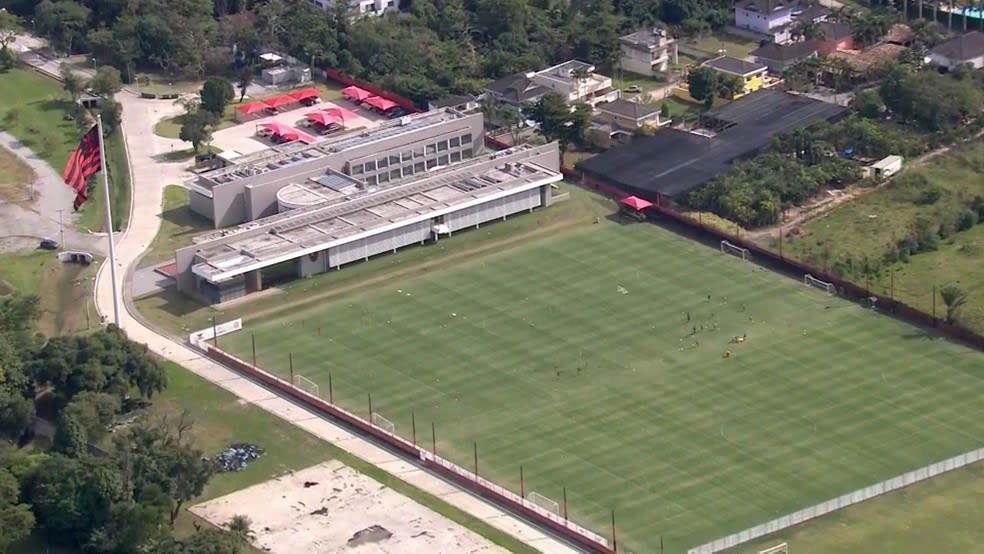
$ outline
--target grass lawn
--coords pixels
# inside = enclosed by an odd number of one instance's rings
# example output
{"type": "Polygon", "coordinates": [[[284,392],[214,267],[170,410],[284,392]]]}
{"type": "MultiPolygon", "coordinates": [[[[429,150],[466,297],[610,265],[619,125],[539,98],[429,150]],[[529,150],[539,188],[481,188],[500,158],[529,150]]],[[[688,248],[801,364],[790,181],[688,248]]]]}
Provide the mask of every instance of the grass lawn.
{"type": "Polygon", "coordinates": [[[12,290],[39,295],[40,301],[39,330],[49,337],[86,330],[99,324],[98,317],[92,298],[92,287],[98,264],[94,263],[87,267],[75,264],[64,264],[57,260],[55,253],[46,251],[24,255],[0,254],[0,293],[8,293],[12,290]]]}
{"type": "Polygon", "coordinates": [[[164,191],[162,221],[160,230],[141,260],[141,265],[151,265],[173,259],[175,250],[191,243],[191,239],[196,235],[207,230],[212,230],[212,225],[206,219],[191,212],[188,206],[188,191],[183,187],[176,185],[168,185],[164,191]]]}
{"type": "MultiPolygon", "coordinates": [[[[6,100],[0,116],[4,128],[36,153],[60,174],[71,151],[77,146],[80,133],[74,122],[65,120],[65,115],[71,111],[71,104],[58,82],[32,70],[18,67],[0,74],[0,97],[6,100]]],[[[116,134],[107,140],[108,160],[112,180],[111,194],[115,203],[128,208],[118,210],[121,214],[113,216],[118,228],[125,226],[128,215],[129,187],[125,154],[121,138],[116,134]]],[[[84,205],[79,225],[82,229],[101,231],[105,204],[100,185],[90,193],[89,201],[84,205]]],[[[93,180],[101,183],[101,177],[97,175],[93,180]]]]}
{"type": "Polygon", "coordinates": [[[898,492],[871,500],[745,546],[725,551],[729,554],[757,554],[762,549],[787,541],[791,552],[798,554],[821,554],[839,552],[852,552],[872,554],[923,554],[929,552],[977,552],[984,537],[984,528],[979,524],[984,516],[984,465],[977,464],[915,484],[898,492]]]}
{"type": "MultiPolygon", "coordinates": [[[[984,195],[984,182],[980,178],[980,168],[984,167],[984,142],[979,141],[955,149],[925,166],[908,169],[886,187],[844,204],[803,226],[803,236],[788,236],[784,243],[784,253],[821,266],[826,252],[831,267],[839,260],[849,259],[859,262],[866,256],[877,260],[882,258],[888,246],[910,233],[915,218],[923,216],[938,222],[947,214],[955,214],[975,195],[984,195]],[[929,184],[941,189],[941,196],[935,203],[928,205],[916,203],[922,189],[910,185],[913,175],[925,177],[929,184]]],[[[964,310],[966,324],[979,331],[984,331],[984,291],[980,277],[984,254],[975,245],[984,246],[984,231],[980,224],[971,230],[955,234],[947,241],[941,241],[938,251],[916,254],[910,257],[909,261],[884,268],[872,282],[873,289],[888,293],[890,286],[890,270],[895,269],[895,290],[897,298],[927,311],[931,310],[933,286],[956,282],[978,293],[971,294],[964,310]]]]}
{"type": "Polygon", "coordinates": [[[747,56],[758,47],[758,42],[731,35],[720,33],[715,33],[701,36],[690,42],[690,46],[706,53],[712,57],[718,55],[719,50],[723,48],[727,55],[741,59],[747,56]]]}
{"type": "MultiPolygon", "coordinates": [[[[412,413],[422,430],[435,422],[439,452],[469,468],[476,440],[485,476],[518,491],[519,465],[524,465],[526,487],[559,501],[565,486],[574,519],[606,534],[611,509],[618,513],[620,543],[630,550],[652,552],[662,536],[672,553],[976,447],[984,427],[982,356],[929,334],[815,290],[651,225],[605,223],[549,232],[510,248],[434,264],[423,271],[395,272],[305,304],[289,305],[291,299],[274,295],[280,311],[245,318],[246,331],[225,337],[219,344],[242,356],[249,356],[251,333],[257,336],[260,365],[283,376],[288,373],[288,353],[292,353],[295,371],[319,383],[324,394],[331,374],[336,402],[364,415],[370,393],[374,408],[408,437],[412,413]],[[748,333],[745,345],[730,344],[731,337],[748,333]]],[[[496,224],[469,233],[491,233],[496,224]]]]}
{"type": "Polygon", "coordinates": [[[11,203],[21,203],[31,200],[32,183],[36,177],[34,171],[9,150],[0,146],[0,200],[11,203]]]}

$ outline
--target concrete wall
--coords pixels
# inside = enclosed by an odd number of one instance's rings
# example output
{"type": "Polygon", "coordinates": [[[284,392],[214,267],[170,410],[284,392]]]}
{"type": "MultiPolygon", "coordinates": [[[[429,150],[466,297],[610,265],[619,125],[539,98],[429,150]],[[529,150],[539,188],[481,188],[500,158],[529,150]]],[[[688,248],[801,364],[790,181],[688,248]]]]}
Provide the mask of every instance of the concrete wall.
{"type": "Polygon", "coordinates": [[[322,251],[313,255],[303,256],[299,260],[298,276],[302,278],[325,272],[327,268],[328,252],[322,251]]]}
{"type": "Polygon", "coordinates": [[[748,29],[759,33],[768,34],[772,34],[772,29],[788,24],[792,22],[792,12],[791,8],[786,8],[766,14],[756,11],[751,11],[736,7],[735,10],[735,25],[740,28],[748,29]]]}
{"type": "Polygon", "coordinates": [[[452,232],[476,226],[486,222],[498,220],[510,215],[541,206],[541,192],[539,188],[494,200],[449,214],[445,218],[445,223],[452,232]]]}
{"type": "Polygon", "coordinates": [[[335,268],[351,262],[358,261],[380,254],[391,252],[401,247],[417,244],[430,239],[432,235],[432,221],[423,221],[384,233],[362,239],[330,249],[328,253],[328,267],[335,268]]]}
{"type": "Polygon", "coordinates": [[[192,190],[189,190],[189,209],[193,212],[206,218],[212,221],[214,212],[213,205],[213,200],[209,197],[192,190]]]}

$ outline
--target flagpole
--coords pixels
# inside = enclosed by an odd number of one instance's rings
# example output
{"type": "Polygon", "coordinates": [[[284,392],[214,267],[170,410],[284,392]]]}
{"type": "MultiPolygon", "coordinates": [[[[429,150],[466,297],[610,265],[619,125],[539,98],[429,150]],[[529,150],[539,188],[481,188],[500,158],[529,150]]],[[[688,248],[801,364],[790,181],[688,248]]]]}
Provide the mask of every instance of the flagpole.
{"type": "Polygon", "coordinates": [[[101,167],[105,200],[105,219],[104,224],[108,238],[108,244],[109,262],[111,274],[114,321],[117,327],[121,327],[121,318],[117,277],[115,249],[112,222],[111,200],[106,158],[106,150],[104,144],[102,120],[101,115],[97,115],[97,120],[101,167]]]}

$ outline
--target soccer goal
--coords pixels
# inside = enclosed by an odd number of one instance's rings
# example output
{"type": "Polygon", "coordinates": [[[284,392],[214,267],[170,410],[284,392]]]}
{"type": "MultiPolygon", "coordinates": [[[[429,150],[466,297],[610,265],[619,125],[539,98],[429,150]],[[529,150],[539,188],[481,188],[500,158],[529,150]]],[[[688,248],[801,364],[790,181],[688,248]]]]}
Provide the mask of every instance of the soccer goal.
{"type": "Polygon", "coordinates": [[[560,515],[560,507],[559,503],[545,496],[534,491],[532,491],[527,494],[526,499],[536,505],[555,514],[560,515]]]}
{"type": "Polygon", "coordinates": [[[392,435],[395,435],[395,425],[390,421],[384,417],[377,413],[372,413],[372,424],[377,427],[387,432],[392,435]]]}
{"type": "Polygon", "coordinates": [[[759,550],[759,554],[788,554],[788,544],[784,542],[771,547],[760,551],[759,550]]]}
{"type": "Polygon", "coordinates": [[[720,244],[721,252],[726,253],[732,254],[742,258],[743,260],[747,260],[749,253],[748,249],[735,245],[726,240],[722,240],[720,244]]]}
{"type": "Polygon", "coordinates": [[[320,389],[318,384],[300,374],[296,374],[294,377],[294,381],[293,385],[297,388],[302,390],[316,397],[320,397],[320,389]]]}
{"type": "Polygon", "coordinates": [[[804,285],[815,287],[826,291],[830,295],[834,295],[836,290],[834,285],[830,282],[826,282],[816,278],[810,274],[804,274],[804,285]]]}

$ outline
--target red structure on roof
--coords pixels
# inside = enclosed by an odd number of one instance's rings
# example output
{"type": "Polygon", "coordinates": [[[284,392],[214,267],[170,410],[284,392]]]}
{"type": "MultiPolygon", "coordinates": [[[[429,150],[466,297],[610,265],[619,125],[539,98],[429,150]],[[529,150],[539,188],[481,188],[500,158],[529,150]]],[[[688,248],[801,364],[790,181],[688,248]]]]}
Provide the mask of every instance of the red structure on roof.
{"type": "Polygon", "coordinates": [[[246,115],[258,112],[266,109],[270,106],[262,101],[253,101],[237,106],[237,110],[241,114],[246,115]]]}
{"type": "Polygon", "coordinates": [[[320,92],[314,88],[307,88],[288,93],[288,97],[289,96],[298,101],[307,99],[311,98],[315,98],[320,96],[320,92]]]}
{"type": "Polygon", "coordinates": [[[634,196],[630,196],[623,198],[620,202],[624,205],[628,206],[638,211],[640,211],[653,206],[653,203],[641,198],[634,196]]]}
{"type": "Polygon", "coordinates": [[[278,107],[296,102],[298,100],[286,94],[262,100],[268,107],[278,107]]]}
{"type": "Polygon", "coordinates": [[[357,102],[361,102],[373,96],[371,93],[357,86],[353,85],[341,90],[341,93],[345,96],[357,102]]]}
{"type": "Polygon", "coordinates": [[[365,103],[371,106],[376,108],[381,111],[385,111],[398,106],[397,103],[382,97],[378,96],[374,96],[365,100],[365,103]]]}

